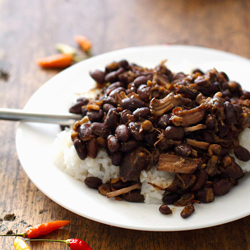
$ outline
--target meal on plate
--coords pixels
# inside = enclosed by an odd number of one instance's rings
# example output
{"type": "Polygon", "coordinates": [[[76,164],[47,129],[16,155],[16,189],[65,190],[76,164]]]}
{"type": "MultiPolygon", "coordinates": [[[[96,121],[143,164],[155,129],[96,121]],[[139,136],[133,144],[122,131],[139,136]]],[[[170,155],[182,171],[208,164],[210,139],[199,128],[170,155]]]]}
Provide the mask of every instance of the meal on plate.
{"type": "Polygon", "coordinates": [[[159,209],[162,214],[171,214],[173,205],[184,207],[180,213],[183,218],[189,217],[195,210],[194,206],[198,203],[209,203],[214,201],[215,197],[225,195],[236,185],[245,172],[249,170],[248,162],[250,158],[248,138],[250,122],[250,93],[242,89],[239,83],[229,80],[227,74],[214,69],[204,72],[198,69],[193,70],[191,74],[174,73],[165,66],[165,60],[154,68],[147,68],[122,60],[107,65],[104,70],[96,70],[90,73],[91,77],[96,81],[96,89],[92,90],[93,97],[88,97],[89,93],[78,98],[76,102],[69,110],[73,113],[82,114],[83,118],[75,122],[72,128],[68,128],[59,133],[55,142],[56,153],[55,162],[61,169],[75,178],[84,182],[88,187],[98,189],[101,194],[111,198],[133,202],[143,202],[152,204],[161,204],[159,209]]]}

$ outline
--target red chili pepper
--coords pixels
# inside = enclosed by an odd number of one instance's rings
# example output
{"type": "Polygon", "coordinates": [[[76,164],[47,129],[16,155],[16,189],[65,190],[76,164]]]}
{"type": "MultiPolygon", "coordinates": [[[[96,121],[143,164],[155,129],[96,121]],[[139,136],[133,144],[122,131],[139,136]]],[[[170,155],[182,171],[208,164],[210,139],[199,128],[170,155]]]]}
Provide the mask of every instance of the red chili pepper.
{"type": "Polygon", "coordinates": [[[70,239],[69,244],[68,244],[71,250],[92,250],[92,248],[90,248],[90,247],[85,241],[78,239],[72,238],[74,239],[70,239]]]}
{"type": "Polygon", "coordinates": [[[74,239],[62,240],[45,239],[28,239],[28,241],[35,241],[52,242],[56,242],[63,243],[67,244],[70,248],[72,250],[93,250],[86,242],[80,239],[72,238],[74,239]]]}
{"type": "Polygon", "coordinates": [[[50,233],[68,224],[71,221],[65,220],[58,220],[60,221],[55,221],[41,224],[31,227],[30,227],[25,230],[26,232],[19,234],[14,234],[0,235],[1,236],[21,236],[25,238],[35,238],[41,235],[45,235],[50,233]]]}

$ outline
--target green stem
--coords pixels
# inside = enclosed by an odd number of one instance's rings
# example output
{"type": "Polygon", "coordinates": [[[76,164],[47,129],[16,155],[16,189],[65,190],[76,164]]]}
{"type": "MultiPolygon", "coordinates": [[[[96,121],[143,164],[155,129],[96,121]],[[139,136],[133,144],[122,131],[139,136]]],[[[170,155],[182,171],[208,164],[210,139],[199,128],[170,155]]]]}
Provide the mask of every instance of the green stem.
{"type": "Polygon", "coordinates": [[[64,243],[68,245],[69,247],[70,241],[71,240],[62,240],[48,239],[24,239],[27,241],[33,241],[31,242],[35,241],[34,242],[38,241],[47,242],[55,242],[64,243]]]}
{"type": "Polygon", "coordinates": [[[0,234],[0,236],[19,236],[25,238],[26,237],[26,233],[22,233],[20,234],[0,234]]]}

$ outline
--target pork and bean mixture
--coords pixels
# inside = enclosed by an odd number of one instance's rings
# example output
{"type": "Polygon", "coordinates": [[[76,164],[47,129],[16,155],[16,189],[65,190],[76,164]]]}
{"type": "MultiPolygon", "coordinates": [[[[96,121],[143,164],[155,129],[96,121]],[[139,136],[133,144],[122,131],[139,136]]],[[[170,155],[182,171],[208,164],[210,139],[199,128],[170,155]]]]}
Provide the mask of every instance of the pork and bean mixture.
{"type": "MultiPolygon", "coordinates": [[[[140,193],[141,184],[139,178],[142,170],[150,170],[153,166],[157,166],[157,170],[175,173],[175,179],[165,190],[159,211],[164,214],[172,214],[170,204],[184,207],[181,213],[182,218],[186,218],[194,212],[194,203],[208,203],[213,202],[216,196],[226,195],[233,186],[237,185],[239,179],[244,175],[241,168],[229,153],[234,152],[235,156],[242,161],[250,160],[250,154],[248,150],[239,145],[238,138],[243,129],[250,126],[250,93],[242,90],[240,84],[230,80],[225,72],[218,72],[215,68],[205,73],[198,69],[189,74],[171,72],[165,65],[165,60],[154,68],[145,68],[124,60],[108,64],[104,71],[96,70],[90,73],[101,92],[95,100],[82,97],[70,108],[70,112],[84,115],[83,119],[75,122],[71,135],[75,148],[80,159],[84,160],[87,156],[95,158],[100,148],[106,149],[114,165],[120,169],[120,177],[104,183],[96,177],[87,177],[85,183],[89,187],[98,189],[100,193],[107,196],[134,202],[142,202],[144,198],[140,193]]],[[[157,189],[162,187],[152,184],[157,189]]]]}

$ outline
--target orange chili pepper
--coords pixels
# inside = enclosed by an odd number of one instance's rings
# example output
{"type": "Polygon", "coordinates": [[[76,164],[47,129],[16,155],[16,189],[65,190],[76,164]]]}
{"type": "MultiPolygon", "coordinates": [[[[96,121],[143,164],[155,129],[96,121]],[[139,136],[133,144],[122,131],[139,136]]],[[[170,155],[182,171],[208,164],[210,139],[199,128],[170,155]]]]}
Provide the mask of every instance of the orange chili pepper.
{"type": "Polygon", "coordinates": [[[24,233],[18,234],[14,234],[0,235],[1,236],[21,236],[25,238],[35,238],[41,235],[45,235],[50,233],[62,227],[67,225],[70,222],[67,220],[58,220],[60,221],[55,221],[41,224],[31,227],[27,228],[24,233]]]}
{"type": "Polygon", "coordinates": [[[71,54],[56,54],[54,55],[53,55],[39,59],[37,60],[37,64],[42,67],[45,68],[64,68],[68,67],[72,64],[73,60],[73,55],[71,54]]]}
{"type": "Polygon", "coordinates": [[[51,232],[56,230],[68,224],[70,222],[66,220],[58,220],[60,221],[56,221],[40,224],[36,226],[27,228],[26,231],[26,237],[29,238],[35,238],[41,235],[45,235],[51,233],[51,232]]]}
{"type": "Polygon", "coordinates": [[[84,36],[80,35],[76,35],[74,38],[75,40],[85,52],[89,52],[92,46],[92,43],[84,36]]]}
{"type": "Polygon", "coordinates": [[[31,249],[26,243],[26,242],[21,239],[22,238],[17,237],[14,242],[14,246],[16,250],[31,250],[31,249]]]}

